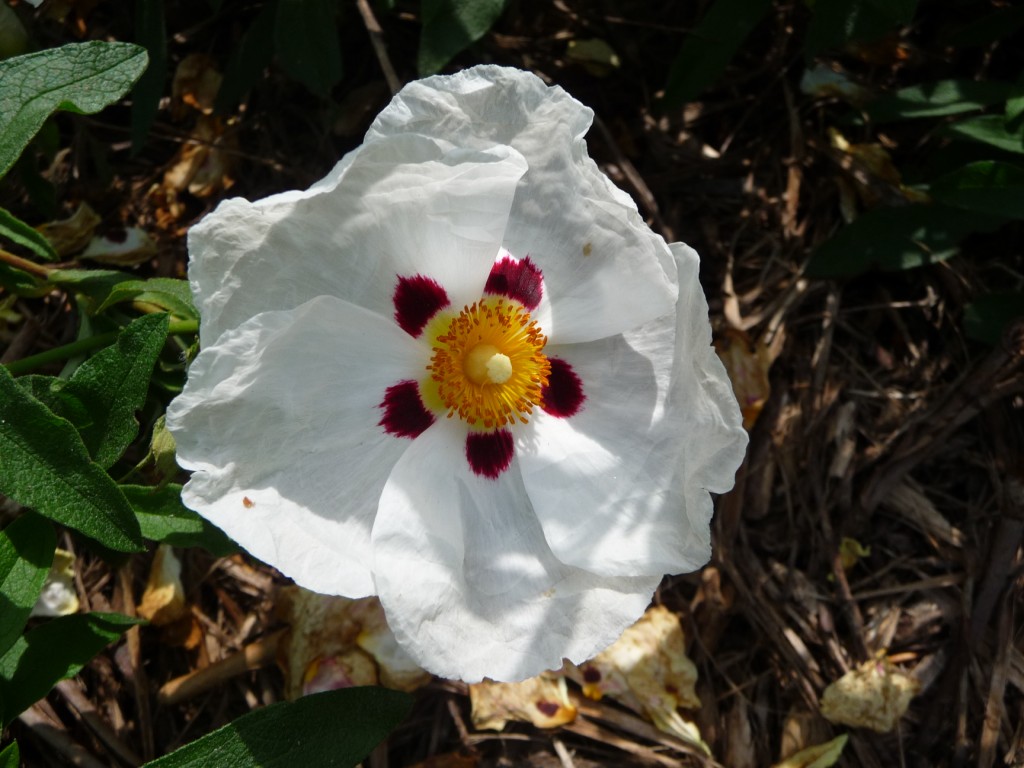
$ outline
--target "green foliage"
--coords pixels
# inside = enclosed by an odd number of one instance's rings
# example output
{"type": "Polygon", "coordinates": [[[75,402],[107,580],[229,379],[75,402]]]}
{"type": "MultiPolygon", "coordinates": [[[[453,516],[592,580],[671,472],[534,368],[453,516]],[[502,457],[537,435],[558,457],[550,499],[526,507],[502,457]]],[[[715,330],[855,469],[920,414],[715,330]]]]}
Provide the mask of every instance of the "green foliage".
{"type": "Polygon", "coordinates": [[[852,277],[873,268],[889,271],[909,269],[946,260],[958,252],[960,242],[971,232],[995,230],[1003,221],[987,215],[939,205],[916,204],[897,207],[880,207],[863,214],[816,250],[807,266],[807,275],[814,277],[852,277]]]}
{"type": "Polygon", "coordinates": [[[52,563],[56,544],[56,536],[52,526],[47,520],[29,511],[0,531],[0,653],[6,652],[21,634],[40,593],[52,563]]]}
{"type": "Polygon", "coordinates": [[[19,386],[4,366],[0,366],[0,492],[19,503],[92,538],[111,549],[124,552],[141,551],[142,543],[138,524],[127,501],[103,468],[91,460],[87,448],[73,425],[53,412],[19,386]]]}
{"type": "Polygon", "coordinates": [[[1013,320],[1024,319],[1024,292],[999,292],[980,297],[966,307],[963,320],[965,333],[970,337],[994,346],[1001,342],[1004,330],[1013,320]]]}
{"type": "Polygon", "coordinates": [[[422,24],[417,64],[420,75],[424,76],[438,72],[456,55],[481,38],[497,20],[504,10],[505,0],[420,0],[422,24]]]}
{"type": "Polygon", "coordinates": [[[282,68],[290,75],[316,94],[325,97],[342,76],[342,63],[336,19],[337,3],[332,0],[278,0],[275,21],[275,46],[282,68]]]}
{"type": "Polygon", "coordinates": [[[866,108],[867,115],[876,123],[915,118],[935,117],[961,113],[980,109],[1006,100],[1013,92],[1010,84],[996,81],[942,80],[908,87],[875,99],[866,108]]]}
{"type": "Polygon", "coordinates": [[[716,0],[684,44],[670,70],[664,101],[666,106],[678,106],[693,99],[720,76],[738,49],[771,7],[771,0],[716,0]]]}
{"type": "Polygon", "coordinates": [[[272,61],[274,50],[276,6],[271,3],[263,7],[234,50],[227,64],[222,84],[216,97],[215,108],[218,113],[224,113],[234,108],[257,82],[263,71],[272,61]]]}
{"type": "Polygon", "coordinates": [[[15,243],[31,250],[36,256],[45,261],[56,261],[58,257],[52,246],[46,238],[36,230],[16,217],[5,209],[0,208],[0,235],[7,238],[15,243]]]}
{"type": "Polygon", "coordinates": [[[964,139],[990,145],[1004,151],[1020,154],[1024,154],[1024,125],[1014,126],[1004,115],[990,114],[974,117],[944,126],[939,132],[940,135],[958,139],[964,139]]]}
{"type": "Polygon", "coordinates": [[[161,488],[139,485],[121,485],[121,489],[134,510],[142,531],[142,535],[147,539],[180,547],[202,547],[215,556],[226,556],[237,552],[238,548],[221,530],[182,504],[180,495],[182,487],[176,484],[169,484],[161,488]]]}
{"type": "Polygon", "coordinates": [[[132,44],[94,41],[89,43],[73,44],[22,56],[0,62],[0,177],[7,172],[50,114],[58,110],[88,114],[97,112],[124,95],[146,67],[147,57],[144,50],[132,44]]]}
{"type": "Polygon", "coordinates": [[[156,117],[167,77],[167,38],[163,0],[135,0],[135,31],[137,43],[147,50],[150,63],[144,74],[140,77],[136,86],[132,106],[131,138],[133,151],[139,151],[156,117]]]}
{"type": "Polygon", "coordinates": [[[80,403],[89,417],[89,421],[76,423],[82,439],[96,463],[106,470],[118,460],[137,435],[138,425],[134,414],[144,403],[154,365],[167,337],[168,317],[164,313],[140,317],[122,331],[115,344],[97,353],[80,365],[61,390],[63,395],[80,403]]]}
{"type": "Polygon", "coordinates": [[[1024,168],[1000,161],[981,161],[964,166],[936,180],[930,187],[931,196],[938,202],[955,207],[1005,217],[1009,219],[1024,219],[1024,168]]]}
{"type": "Polygon", "coordinates": [[[0,698],[3,708],[0,718],[0,725],[9,723],[19,714],[45,695],[59,681],[76,675],[89,660],[133,625],[139,624],[140,620],[116,614],[104,613],[87,613],[54,618],[33,628],[15,642],[0,658],[0,698]]]}
{"type": "MultiPolygon", "coordinates": [[[[20,756],[18,746],[16,742],[12,742],[0,752],[0,768],[17,768],[20,764],[20,756]]],[[[2,700],[0,700],[0,706],[2,706],[2,700]]]]}
{"type": "Polygon", "coordinates": [[[386,735],[406,717],[413,699],[407,694],[382,688],[356,687],[310,695],[293,702],[282,702],[250,713],[168,755],[146,764],[146,768],[203,768],[214,765],[236,768],[289,768],[296,765],[351,767],[362,761],[386,735]]]}
{"type": "Polygon", "coordinates": [[[909,23],[916,8],[917,0],[897,0],[890,2],[883,0],[818,0],[814,5],[814,12],[804,42],[805,54],[809,59],[825,50],[853,42],[875,39],[884,35],[896,26],[909,23]]]}

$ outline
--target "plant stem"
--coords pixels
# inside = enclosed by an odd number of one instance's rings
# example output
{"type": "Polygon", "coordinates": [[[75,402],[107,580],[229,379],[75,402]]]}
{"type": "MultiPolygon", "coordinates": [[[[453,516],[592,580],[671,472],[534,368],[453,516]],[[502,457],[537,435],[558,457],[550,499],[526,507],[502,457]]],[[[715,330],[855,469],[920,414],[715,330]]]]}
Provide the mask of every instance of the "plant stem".
{"type": "Polygon", "coordinates": [[[23,258],[0,248],[0,261],[5,262],[14,267],[39,277],[47,278],[49,274],[55,267],[38,264],[29,260],[23,258]]]}
{"type": "MultiPolygon", "coordinates": [[[[52,362],[69,359],[75,356],[113,343],[119,335],[120,331],[112,331],[81,339],[62,346],[53,348],[25,358],[5,364],[12,375],[20,375],[52,362]]],[[[198,322],[194,320],[171,321],[168,331],[169,335],[196,333],[198,329],[198,322]]]]}

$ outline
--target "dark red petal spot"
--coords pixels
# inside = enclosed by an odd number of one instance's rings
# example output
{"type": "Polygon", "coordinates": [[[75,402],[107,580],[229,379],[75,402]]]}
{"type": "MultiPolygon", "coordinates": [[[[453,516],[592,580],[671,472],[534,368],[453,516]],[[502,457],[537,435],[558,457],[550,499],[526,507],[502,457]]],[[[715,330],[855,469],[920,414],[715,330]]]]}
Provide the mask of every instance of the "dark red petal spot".
{"type": "Polygon", "coordinates": [[[599,670],[589,666],[583,669],[583,678],[586,683],[595,684],[601,680],[602,676],[599,670]]]}
{"type": "Polygon", "coordinates": [[[443,287],[433,279],[420,275],[409,277],[399,276],[393,295],[395,309],[394,318],[401,328],[414,337],[419,336],[430,319],[441,309],[449,305],[449,299],[443,287]]]}
{"type": "Polygon", "coordinates": [[[420,397],[417,383],[409,379],[387,388],[383,401],[378,405],[385,413],[378,423],[387,433],[400,437],[415,438],[434,423],[435,418],[425,407],[420,397]]]}
{"type": "Polygon", "coordinates": [[[531,311],[539,305],[542,295],[542,272],[527,256],[518,262],[506,256],[496,261],[493,266],[484,288],[485,293],[503,295],[515,300],[531,311]]]}
{"type": "Polygon", "coordinates": [[[558,712],[560,707],[558,703],[542,699],[537,701],[535,704],[538,710],[547,717],[553,717],[558,712]]]}
{"type": "Polygon", "coordinates": [[[559,358],[551,357],[549,361],[551,367],[548,383],[542,390],[543,410],[556,417],[569,417],[575,415],[580,409],[585,399],[582,382],[569,363],[559,358]]]}
{"type": "Polygon", "coordinates": [[[475,474],[491,479],[495,479],[510,466],[512,460],[514,448],[511,432],[505,429],[488,432],[468,432],[465,449],[467,459],[471,469],[475,474]]]}

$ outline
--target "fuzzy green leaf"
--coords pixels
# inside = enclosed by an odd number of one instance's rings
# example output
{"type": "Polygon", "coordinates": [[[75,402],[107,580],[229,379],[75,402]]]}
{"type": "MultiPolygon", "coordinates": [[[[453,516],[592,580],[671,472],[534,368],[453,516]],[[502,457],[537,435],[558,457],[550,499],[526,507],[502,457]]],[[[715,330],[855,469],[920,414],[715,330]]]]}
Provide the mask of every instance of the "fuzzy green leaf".
{"type": "Polygon", "coordinates": [[[83,440],[95,462],[106,469],[118,460],[137,435],[139,427],[134,414],[144,404],[153,367],[166,340],[169,318],[163,313],[139,317],[121,332],[115,344],[100,351],[79,366],[61,392],[81,402],[90,416],[90,423],[77,425],[83,440]]]}
{"type": "Polygon", "coordinates": [[[238,548],[221,530],[193,511],[184,506],[181,501],[182,485],[170,484],[160,488],[140,485],[121,485],[121,489],[136,513],[144,538],[179,547],[203,547],[215,556],[226,556],[237,552],[238,548]]]}
{"type": "Polygon", "coordinates": [[[287,768],[298,765],[348,767],[357,765],[408,713],[413,699],[408,694],[378,687],[355,687],[310,695],[293,702],[278,703],[250,713],[168,755],[146,764],[145,768],[203,768],[214,765],[236,768],[287,768]]]}
{"type": "Polygon", "coordinates": [[[169,278],[151,278],[147,280],[132,280],[121,282],[113,286],[110,292],[96,310],[97,315],[115,304],[131,301],[139,301],[155,305],[170,312],[183,319],[199,319],[199,314],[193,302],[191,290],[187,281],[169,278]]]}
{"type": "Polygon", "coordinates": [[[58,110],[89,114],[97,112],[124,95],[145,69],[147,62],[146,51],[129,43],[92,41],[29,54],[0,62],[0,178],[7,172],[50,114],[58,110]]]}
{"type": "Polygon", "coordinates": [[[51,524],[40,516],[28,511],[0,532],[0,653],[4,653],[20,635],[38,598],[52,563],[56,544],[56,535],[51,524]]]}
{"type": "Polygon", "coordinates": [[[143,550],[140,530],[130,506],[111,478],[92,460],[74,425],[53,413],[41,402],[23,390],[4,366],[0,365],[0,492],[47,517],[80,532],[113,550],[129,552],[143,550]]]}
{"type": "Polygon", "coordinates": [[[117,614],[89,613],[58,617],[36,626],[20,638],[0,659],[0,692],[3,704],[1,723],[9,723],[19,714],[41,698],[59,681],[76,675],[86,663],[129,628],[141,621],[117,614]]]}

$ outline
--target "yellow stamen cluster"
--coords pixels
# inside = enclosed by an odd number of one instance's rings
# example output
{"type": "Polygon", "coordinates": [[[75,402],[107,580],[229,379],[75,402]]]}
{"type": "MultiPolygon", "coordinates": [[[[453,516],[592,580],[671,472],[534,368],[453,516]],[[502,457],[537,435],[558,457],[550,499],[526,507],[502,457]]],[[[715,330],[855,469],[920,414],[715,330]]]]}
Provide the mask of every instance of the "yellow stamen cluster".
{"type": "Polygon", "coordinates": [[[541,404],[541,390],[548,382],[550,364],[543,351],[547,340],[524,307],[506,298],[488,297],[466,307],[434,337],[428,386],[437,396],[441,408],[447,410],[449,418],[456,414],[470,425],[478,428],[495,429],[519,420],[526,424],[533,407],[541,404]]]}

